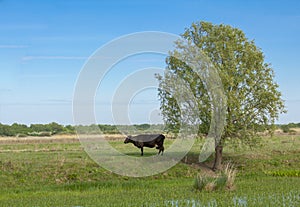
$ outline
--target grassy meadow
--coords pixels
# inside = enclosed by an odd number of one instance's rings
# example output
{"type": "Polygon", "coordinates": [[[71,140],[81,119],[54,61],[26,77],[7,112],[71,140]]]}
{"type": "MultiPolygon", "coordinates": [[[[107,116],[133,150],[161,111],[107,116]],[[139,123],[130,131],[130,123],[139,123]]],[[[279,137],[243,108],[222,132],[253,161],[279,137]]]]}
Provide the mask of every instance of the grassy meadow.
{"type": "MultiPolygon", "coordinates": [[[[21,138],[0,138],[0,206],[66,206],[70,207],[89,206],[215,206],[300,206],[300,135],[277,135],[271,138],[266,136],[257,147],[251,148],[229,141],[224,148],[224,162],[234,163],[237,173],[235,184],[235,189],[231,191],[219,190],[211,192],[196,190],[193,186],[197,174],[213,173],[206,167],[212,165],[212,159],[203,164],[197,164],[200,147],[203,141],[199,139],[185,158],[179,163],[164,173],[142,178],[133,178],[116,175],[100,167],[89,158],[76,138],[35,138],[31,139],[21,138]]],[[[130,144],[125,145],[122,139],[115,138],[110,141],[111,145],[122,152],[136,156],[140,156],[140,150],[130,144]]],[[[157,149],[144,148],[145,156],[157,154],[157,149]]],[[[166,152],[172,141],[167,139],[165,143],[166,152]]]]}

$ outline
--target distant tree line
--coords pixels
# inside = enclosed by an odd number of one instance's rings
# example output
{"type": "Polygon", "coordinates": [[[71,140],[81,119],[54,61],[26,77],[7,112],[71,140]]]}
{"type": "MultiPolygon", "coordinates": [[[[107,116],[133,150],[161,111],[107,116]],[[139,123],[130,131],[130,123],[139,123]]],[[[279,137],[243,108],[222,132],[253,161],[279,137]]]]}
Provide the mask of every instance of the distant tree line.
{"type": "Polygon", "coordinates": [[[277,125],[277,128],[279,128],[285,133],[290,133],[294,132],[293,128],[300,128],[300,123],[291,123],[287,124],[277,125]]]}
{"type": "Polygon", "coordinates": [[[29,126],[22,124],[15,123],[11,125],[0,124],[0,136],[16,136],[20,137],[31,136],[50,136],[56,134],[74,134],[75,132],[75,127],[68,125],[64,126],[54,122],[47,124],[32,124],[29,126]]]}
{"type": "Polygon", "coordinates": [[[156,124],[152,125],[148,124],[144,124],[124,125],[111,125],[103,124],[95,125],[97,124],[93,124],[88,126],[84,125],[80,125],[76,126],[75,127],[76,132],[80,134],[100,134],[98,133],[107,134],[118,134],[123,133],[128,134],[149,133],[161,133],[167,130],[165,128],[164,130],[164,125],[160,124],[156,124]]]}
{"type": "MultiPolygon", "coordinates": [[[[11,125],[0,124],[0,136],[15,136],[19,137],[32,136],[51,136],[57,134],[77,134],[75,133],[84,134],[97,134],[101,133],[106,134],[120,134],[120,132],[129,134],[144,133],[163,133],[171,130],[164,128],[163,124],[157,124],[153,125],[147,124],[138,124],[127,126],[129,125],[113,125],[103,124],[95,125],[97,124],[87,125],[80,125],[76,126],[68,125],[61,125],[57,123],[53,122],[46,124],[32,124],[28,126],[24,124],[15,123],[11,125]]],[[[300,128],[300,123],[291,123],[287,124],[276,125],[277,129],[281,129],[285,133],[289,133],[293,132],[292,128],[300,128]]]]}
{"type": "Polygon", "coordinates": [[[28,126],[24,124],[15,123],[11,125],[1,124],[0,122],[0,136],[15,136],[19,137],[34,136],[51,136],[57,134],[73,134],[77,133],[82,134],[97,134],[101,133],[106,134],[119,134],[120,132],[125,133],[131,134],[140,133],[162,133],[163,129],[163,125],[159,124],[155,125],[146,124],[130,125],[131,126],[123,125],[111,125],[103,124],[95,125],[97,124],[87,125],[80,125],[76,126],[68,125],[64,126],[54,122],[47,124],[32,124],[28,126]]]}

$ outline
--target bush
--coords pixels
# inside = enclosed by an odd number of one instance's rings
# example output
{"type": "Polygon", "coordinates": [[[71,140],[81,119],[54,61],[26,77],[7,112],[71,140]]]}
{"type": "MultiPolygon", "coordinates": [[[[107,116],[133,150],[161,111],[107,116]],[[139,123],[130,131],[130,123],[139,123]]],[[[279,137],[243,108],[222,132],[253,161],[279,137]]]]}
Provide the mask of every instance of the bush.
{"type": "Polygon", "coordinates": [[[46,136],[50,136],[53,134],[51,132],[43,131],[41,132],[32,132],[27,135],[34,136],[42,137],[46,136]]]}
{"type": "Polygon", "coordinates": [[[296,134],[296,131],[291,128],[298,128],[298,125],[293,123],[288,123],[290,124],[282,125],[280,127],[284,133],[295,134],[296,134]]]}
{"type": "Polygon", "coordinates": [[[225,189],[226,190],[230,190],[230,191],[235,189],[234,180],[235,182],[236,173],[237,173],[232,164],[229,163],[224,166],[224,168],[219,174],[215,176],[204,174],[199,174],[197,175],[194,183],[194,187],[198,190],[202,191],[203,190],[208,191],[212,191],[225,189]]]}
{"type": "Polygon", "coordinates": [[[212,177],[204,174],[205,175],[201,175],[200,172],[196,177],[194,184],[194,187],[198,190],[202,191],[203,189],[207,190],[208,186],[214,187],[213,186],[215,178],[212,177]]]}

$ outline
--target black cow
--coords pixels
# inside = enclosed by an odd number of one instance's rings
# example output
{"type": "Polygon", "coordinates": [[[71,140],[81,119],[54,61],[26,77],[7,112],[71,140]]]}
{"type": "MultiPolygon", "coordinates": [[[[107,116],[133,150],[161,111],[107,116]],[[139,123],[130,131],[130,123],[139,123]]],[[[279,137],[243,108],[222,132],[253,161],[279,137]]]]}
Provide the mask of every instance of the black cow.
{"type": "Polygon", "coordinates": [[[127,137],[124,142],[125,144],[129,143],[129,142],[134,144],[137,147],[141,149],[141,156],[143,156],[143,147],[147,147],[152,148],[156,146],[156,150],[157,148],[159,150],[158,154],[162,153],[163,156],[164,148],[163,144],[164,142],[165,136],[161,134],[143,134],[145,135],[129,136],[127,137]]]}

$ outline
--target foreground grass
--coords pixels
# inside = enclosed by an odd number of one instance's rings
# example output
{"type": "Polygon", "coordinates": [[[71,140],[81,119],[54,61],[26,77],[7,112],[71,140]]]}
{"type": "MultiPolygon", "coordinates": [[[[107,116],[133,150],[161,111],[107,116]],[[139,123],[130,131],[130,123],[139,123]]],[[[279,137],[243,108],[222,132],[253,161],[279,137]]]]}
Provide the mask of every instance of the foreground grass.
{"type": "Polygon", "coordinates": [[[92,183],[76,183],[58,186],[50,186],[37,189],[26,190],[22,192],[8,193],[2,194],[1,203],[2,206],[188,206],[193,206],[193,202],[198,206],[246,206],[245,203],[249,206],[284,206],[298,206],[299,202],[299,190],[295,186],[300,184],[299,179],[293,178],[287,180],[283,178],[270,178],[262,177],[261,180],[254,181],[248,178],[238,182],[239,188],[236,192],[203,192],[199,193],[191,188],[192,183],[192,179],[186,179],[180,178],[176,179],[156,180],[134,180],[112,181],[92,183]]]}
{"type": "MultiPolygon", "coordinates": [[[[277,176],[269,172],[294,171],[300,170],[300,137],[277,137],[263,140],[262,145],[252,150],[243,146],[235,147],[229,144],[225,148],[224,154],[225,160],[233,162],[239,170],[236,180],[237,189],[232,192],[221,191],[211,192],[199,192],[193,188],[194,179],[201,169],[198,165],[192,164],[196,162],[201,141],[197,142],[184,161],[163,173],[145,178],[129,178],[116,175],[100,167],[87,156],[79,143],[58,143],[54,142],[48,143],[32,143],[28,144],[22,143],[0,143],[0,206],[300,206],[300,177],[291,175],[285,176],[277,176]]],[[[121,151],[138,156],[139,150],[130,145],[125,145],[120,141],[113,141],[112,145],[121,151]]],[[[153,149],[145,149],[147,155],[151,155],[157,152],[153,149]]],[[[171,141],[166,142],[168,146],[171,141]]]]}

